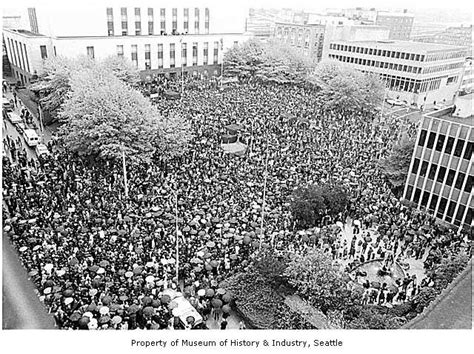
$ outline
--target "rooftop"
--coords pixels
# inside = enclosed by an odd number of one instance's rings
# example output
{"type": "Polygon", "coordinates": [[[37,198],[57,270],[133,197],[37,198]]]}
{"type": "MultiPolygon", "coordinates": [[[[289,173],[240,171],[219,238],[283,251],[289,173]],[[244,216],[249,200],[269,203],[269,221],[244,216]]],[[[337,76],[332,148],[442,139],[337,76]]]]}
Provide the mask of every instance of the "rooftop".
{"type": "MultiPolygon", "coordinates": [[[[428,113],[424,116],[430,118],[434,118],[448,121],[464,125],[472,126],[474,123],[474,116],[472,115],[465,118],[457,117],[452,115],[454,112],[454,105],[440,110],[436,110],[428,113]]],[[[456,100],[462,99],[463,100],[472,100],[472,94],[463,96],[457,97],[456,100]]]]}
{"type": "Polygon", "coordinates": [[[27,30],[21,29],[12,29],[4,28],[4,31],[7,31],[20,34],[29,37],[45,37],[44,35],[37,33],[32,32],[27,30]]]}
{"type": "Polygon", "coordinates": [[[414,17],[414,14],[409,13],[395,12],[389,12],[379,11],[377,15],[377,17],[381,16],[398,17],[410,17],[408,18],[414,17]]]}
{"type": "Polygon", "coordinates": [[[467,47],[459,46],[455,46],[442,44],[421,42],[389,40],[375,41],[334,41],[337,42],[344,42],[348,44],[354,45],[367,46],[372,48],[394,50],[401,50],[409,52],[424,52],[447,51],[451,51],[463,49],[467,49],[467,47]]]}

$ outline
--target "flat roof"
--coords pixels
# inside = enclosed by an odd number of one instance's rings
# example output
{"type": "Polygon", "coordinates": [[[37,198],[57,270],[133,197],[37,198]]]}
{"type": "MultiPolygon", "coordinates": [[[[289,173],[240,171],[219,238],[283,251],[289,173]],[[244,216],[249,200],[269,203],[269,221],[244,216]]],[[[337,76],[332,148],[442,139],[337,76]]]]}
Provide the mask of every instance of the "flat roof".
{"type": "Polygon", "coordinates": [[[425,52],[453,50],[467,49],[469,47],[461,46],[457,46],[441,44],[421,42],[409,41],[386,40],[376,41],[337,41],[337,40],[333,43],[344,43],[352,45],[368,46],[382,49],[395,50],[399,50],[413,52],[425,52]]]}
{"type": "Polygon", "coordinates": [[[386,12],[380,11],[377,13],[377,17],[381,16],[396,17],[414,17],[415,15],[410,13],[392,12],[386,12]]]}
{"type": "MultiPolygon", "coordinates": [[[[437,119],[444,120],[460,124],[469,126],[470,127],[473,125],[474,121],[474,116],[471,115],[471,116],[463,118],[457,117],[452,115],[454,106],[452,106],[440,110],[436,110],[423,115],[428,118],[433,118],[437,119]]],[[[465,95],[467,96],[471,96],[471,100],[472,98],[472,94],[470,95],[465,95]]]]}
{"type": "Polygon", "coordinates": [[[4,31],[15,33],[30,37],[45,37],[44,35],[37,33],[32,32],[28,30],[20,29],[18,29],[4,28],[4,31]]]}

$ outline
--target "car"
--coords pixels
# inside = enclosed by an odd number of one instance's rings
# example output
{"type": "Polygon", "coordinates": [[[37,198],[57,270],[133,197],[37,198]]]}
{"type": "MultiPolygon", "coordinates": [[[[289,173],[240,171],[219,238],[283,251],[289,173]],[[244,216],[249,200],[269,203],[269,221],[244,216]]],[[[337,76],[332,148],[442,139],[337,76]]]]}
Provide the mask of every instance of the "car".
{"type": "Polygon", "coordinates": [[[12,112],[13,110],[13,106],[9,100],[5,97],[3,97],[2,100],[2,105],[3,109],[7,111],[8,112],[12,112]]]}
{"type": "Polygon", "coordinates": [[[38,145],[39,141],[39,137],[34,129],[25,129],[23,133],[23,135],[28,146],[32,147],[38,145]]]}
{"type": "Polygon", "coordinates": [[[46,145],[39,143],[40,144],[36,145],[35,151],[38,157],[45,155],[50,155],[50,153],[46,145]]]}
{"type": "Polygon", "coordinates": [[[22,119],[17,113],[13,112],[9,112],[8,114],[9,120],[10,120],[12,124],[23,123],[23,121],[22,119]]]}

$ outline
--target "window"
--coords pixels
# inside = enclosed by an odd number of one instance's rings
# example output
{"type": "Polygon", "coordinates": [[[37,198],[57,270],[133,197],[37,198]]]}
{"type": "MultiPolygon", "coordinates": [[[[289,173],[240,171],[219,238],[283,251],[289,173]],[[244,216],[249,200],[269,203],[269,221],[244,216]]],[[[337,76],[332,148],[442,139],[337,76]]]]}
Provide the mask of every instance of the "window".
{"type": "Polygon", "coordinates": [[[451,222],[455,209],[456,205],[457,204],[453,201],[452,200],[449,204],[449,206],[447,212],[446,221],[451,222]]]}
{"type": "Polygon", "coordinates": [[[456,140],[452,137],[448,137],[447,144],[446,143],[445,153],[449,155],[450,154],[451,154],[454,143],[454,140],[456,140]]]}
{"type": "Polygon", "coordinates": [[[113,14],[113,9],[111,8],[107,8],[106,10],[107,16],[107,20],[108,36],[113,36],[114,34],[113,14]]]}
{"type": "Polygon", "coordinates": [[[192,47],[193,53],[193,66],[197,66],[198,60],[198,43],[196,42],[193,43],[193,49],[192,47]]]}
{"type": "Polygon", "coordinates": [[[443,147],[446,136],[441,134],[438,137],[438,139],[436,145],[435,150],[441,152],[443,147]]]}
{"type": "Polygon", "coordinates": [[[436,135],[436,133],[434,132],[430,132],[427,145],[427,148],[433,148],[434,143],[436,135]]]}
{"type": "Polygon", "coordinates": [[[438,207],[437,216],[438,218],[442,218],[446,209],[447,203],[447,199],[445,198],[441,198],[440,203],[438,207]]]}
{"type": "Polygon", "coordinates": [[[435,163],[431,164],[430,170],[428,175],[428,179],[433,180],[434,180],[436,173],[437,167],[438,167],[435,163]]]}
{"type": "Polygon", "coordinates": [[[434,211],[436,207],[439,197],[438,195],[433,195],[431,200],[430,202],[429,209],[432,211],[434,211]]]}
{"type": "Polygon", "coordinates": [[[166,10],[165,8],[161,8],[160,11],[160,34],[162,35],[166,33],[166,10]]]}
{"type": "Polygon", "coordinates": [[[417,189],[416,187],[414,196],[413,201],[416,203],[418,203],[420,199],[421,193],[421,191],[418,187],[417,189]]]}
{"type": "Polygon", "coordinates": [[[460,204],[458,208],[458,210],[456,214],[455,220],[459,223],[461,222],[464,215],[465,209],[466,211],[466,206],[460,204]]]}
{"type": "Polygon", "coordinates": [[[419,146],[423,146],[425,142],[427,133],[427,131],[423,129],[421,132],[420,137],[418,144],[419,146]]]}
{"type": "Polygon", "coordinates": [[[138,65],[137,46],[138,45],[131,45],[131,57],[132,63],[137,69],[138,65]]]}
{"type": "Polygon", "coordinates": [[[428,191],[425,191],[423,194],[423,196],[421,202],[421,206],[425,207],[427,206],[430,194],[428,191]]]}
{"type": "Polygon", "coordinates": [[[466,184],[465,185],[464,191],[468,193],[471,193],[472,189],[473,180],[473,176],[472,175],[468,175],[466,184]]]}
{"type": "Polygon", "coordinates": [[[89,46],[85,49],[87,49],[87,56],[92,59],[94,59],[94,48],[93,46],[89,46]]]}
{"type": "Polygon", "coordinates": [[[182,43],[181,47],[182,49],[182,66],[185,67],[187,66],[187,43],[182,43]]]}
{"type": "Polygon", "coordinates": [[[158,68],[163,68],[163,44],[158,44],[158,68]]]}
{"type": "Polygon", "coordinates": [[[153,35],[154,33],[154,21],[153,12],[153,8],[148,8],[148,33],[149,35],[153,35]]]}
{"type": "Polygon", "coordinates": [[[135,34],[137,35],[141,35],[141,15],[140,8],[135,8],[135,34]]]}
{"type": "Polygon", "coordinates": [[[219,42],[215,41],[217,42],[214,42],[214,49],[213,62],[214,64],[218,64],[218,52],[219,42]]]}
{"type": "Polygon", "coordinates": [[[450,169],[448,173],[446,181],[446,185],[451,186],[452,186],[452,185],[454,181],[455,171],[451,169],[450,169]]]}
{"type": "Polygon", "coordinates": [[[151,48],[150,44],[145,44],[145,68],[146,70],[150,70],[151,68],[151,48]]]}
{"type": "Polygon", "coordinates": [[[195,26],[194,24],[195,33],[198,34],[199,32],[199,17],[200,15],[199,8],[195,8],[195,26]]]}
{"type": "Polygon", "coordinates": [[[177,8],[173,8],[172,11],[172,34],[176,34],[177,30],[177,8]]]}
{"type": "Polygon", "coordinates": [[[205,10],[205,34],[209,34],[209,10],[207,7],[205,10]]]}
{"type": "Polygon", "coordinates": [[[419,166],[420,162],[421,161],[417,158],[415,158],[414,161],[412,171],[413,174],[416,174],[418,171],[419,166]]]}
{"type": "Polygon", "coordinates": [[[29,20],[31,28],[31,32],[35,33],[39,33],[37,19],[36,11],[35,8],[28,8],[28,12],[29,20]]]}
{"type": "Polygon", "coordinates": [[[175,44],[171,43],[170,46],[170,68],[174,68],[175,66],[175,44]]]}
{"type": "Polygon", "coordinates": [[[209,49],[208,51],[209,44],[208,42],[204,42],[203,53],[203,65],[208,65],[208,53],[209,49]]]}
{"type": "Polygon", "coordinates": [[[183,26],[185,34],[189,32],[189,9],[187,8],[186,7],[183,11],[184,23],[183,21],[184,26],[183,26]]]}
{"type": "Polygon", "coordinates": [[[123,45],[117,45],[117,56],[123,57],[124,56],[124,52],[123,45]]]}
{"type": "Polygon", "coordinates": [[[422,164],[420,174],[420,176],[426,176],[426,174],[428,167],[428,163],[427,161],[423,161],[422,164]]]}
{"type": "Polygon", "coordinates": [[[124,36],[128,35],[128,21],[127,12],[127,8],[121,8],[121,19],[122,31],[122,35],[124,36]]]}
{"type": "Polygon", "coordinates": [[[41,45],[40,47],[41,57],[42,59],[46,59],[48,57],[47,54],[47,50],[45,45],[41,45]]]}
{"type": "Polygon", "coordinates": [[[460,138],[457,142],[454,152],[454,156],[459,157],[461,156],[465,141],[461,139],[460,138]]]}
{"type": "Polygon", "coordinates": [[[441,166],[438,174],[437,179],[438,182],[442,183],[446,174],[447,169],[446,168],[446,167],[441,166]]]}
{"type": "Polygon", "coordinates": [[[459,172],[457,176],[455,184],[455,188],[462,190],[463,182],[464,184],[465,174],[460,172],[459,172]]]}
{"type": "Polygon", "coordinates": [[[409,185],[408,184],[407,191],[405,197],[405,199],[410,200],[411,198],[411,196],[413,192],[413,186],[409,185]]]}

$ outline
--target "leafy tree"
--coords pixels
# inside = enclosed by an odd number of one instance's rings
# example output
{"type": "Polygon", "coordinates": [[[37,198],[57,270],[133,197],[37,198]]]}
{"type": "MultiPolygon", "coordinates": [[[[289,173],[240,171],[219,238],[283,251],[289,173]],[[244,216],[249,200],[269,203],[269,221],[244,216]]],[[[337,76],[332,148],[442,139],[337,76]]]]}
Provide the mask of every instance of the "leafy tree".
{"type": "MultiPolygon", "coordinates": [[[[120,159],[124,151],[128,160],[135,162],[142,161],[149,162],[158,147],[162,153],[172,149],[179,150],[175,146],[171,147],[171,139],[176,137],[169,137],[169,121],[164,121],[160,116],[156,108],[136,90],[122,82],[110,71],[101,66],[97,66],[93,68],[73,73],[70,81],[71,89],[61,109],[60,118],[64,124],[60,127],[59,133],[68,149],[86,156],[93,156],[106,159],[120,159]],[[154,145],[163,141],[167,143],[166,148],[154,145]]],[[[177,145],[186,144],[182,141],[176,141],[177,145]]]]}
{"type": "Polygon", "coordinates": [[[183,155],[188,149],[188,145],[193,137],[191,123],[182,116],[177,114],[173,114],[161,118],[161,133],[152,137],[156,149],[156,154],[160,159],[168,160],[183,155]]]}
{"type": "Polygon", "coordinates": [[[256,39],[252,39],[230,49],[224,56],[224,75],[229,76],[236,76],[242,79],[248,79],[252,78],[263,83],[292,84],[299,84],[304,83],[308,74],[314,67],[314,62],[310,57],[304,56],[302,52],[297,50],[286,44],[275,40],[264,42],[256,39]]]}
{"type": "Polygon", "coordinates": [[[353,306],[349,312],[345,316],[345,327],[349,329],[398,329],[402,325],[401,321],[387,313],[383,313],[375,307],[371,306],[362,306],[353,306]]]}
{"type": "Polygon", "coordinates": [[[414,140],[409,139],[407,136],[404,136],[399,143],[395,145],[390,155],[386,158],[380,160],[379,165],[382,171],[388,180],[395,195],[400,196],[407,178],[409,172],[409,168],[415,144],[414,140]]]}
{"type": "Polygon", "coordinates": [[[318,93],[323,103],[323,109],[348,113],[354,113],[375,114],[383,99],[384,87],[382,82],[376,75],[370,74],[365,74],[345,64],[334,61],[322,61],[316,68],[308,78],[308,82],[319,89],[318,93]]]}
{"type": "Polygon", "coordinates": [[[137,86],[140,80],[139,70],[133,66],[131,62],[123,57],[115,56],[110,56],[101,61],[99,65],[103,66],[104,69],[111,70],[116,77],[122,81],[127,83],[133,86],[137,86]]]}
{"type": "Polygon", "coordinates": [[[287,285],[287,280],[284,275],[285,270],[287,265],[287,260],[281,257],[276,256],[273,252],[265,252],[261,258],[256,260],[254,264],[255,270],[262,276],[267,279],[274,288],[278,289],[280,285],[287,285]]]}
{"type": "Polygon", "coordinates": [[[413,300],[413,304],[417,313],[421,313],[439,294],[440,292],[431,287],[426,286],[421,288],[419,293],[417,294],[413,300]]]}
{"type": "Polygon", "coordinates": [[[442,259],[441,263],[437,264],[428,274],[434,283],[434,289],[441,291],[447,287],[466,266],[469,260],[469,256],[464,252],[456,253],[458,254],[452,253],[448,254],[445,258],[442,259]]]}
{"type": "Polygon", "coordinates": [[[285,274],[290,284],[296,287],[301,295],[309,301],[309,303],[318,308],[325,314],[329,311],[340,310],[359,302],[359,298],[358,293],[354,293],[348,289],[346,282],[342,279],[342,275],[340,269],[334,265],[330,257],[317,249],[310,249],[306,254],[294,254],[291,259],[286,269],[285,274]]]}

